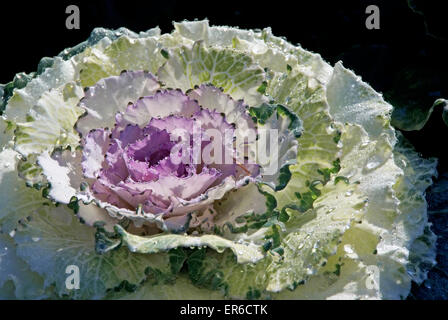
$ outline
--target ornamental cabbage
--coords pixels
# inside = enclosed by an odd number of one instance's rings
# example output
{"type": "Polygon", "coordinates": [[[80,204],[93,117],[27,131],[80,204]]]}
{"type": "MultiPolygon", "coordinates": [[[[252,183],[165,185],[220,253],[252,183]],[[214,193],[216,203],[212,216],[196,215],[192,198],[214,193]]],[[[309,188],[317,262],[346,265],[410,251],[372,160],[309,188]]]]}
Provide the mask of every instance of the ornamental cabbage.
{"type": "Polygon", "coordinates": [[[163,34],[156,28],[138,34],[123,28],[117,30],[95,29],[88,41],[40,62],[37,73],[18,74],[10,84],[0,86],[1,129],[0,178],[0,298],[37,299],[225,299],[405,299],[413,282],[422,283],[435,262],[435,237],[428,222],[425,193],[436,173],[436,160],[421,158],[406,139],[391,126],[392,105],[340,62],[332,67],[319,56],[272,34],[271,30],[245,30],[229,27],[211,27],[207,20],[177,23],[171,34],[163,34]],[[80,287],[74,290],[66,286],[67,266],[79,267],[80,287]]]}

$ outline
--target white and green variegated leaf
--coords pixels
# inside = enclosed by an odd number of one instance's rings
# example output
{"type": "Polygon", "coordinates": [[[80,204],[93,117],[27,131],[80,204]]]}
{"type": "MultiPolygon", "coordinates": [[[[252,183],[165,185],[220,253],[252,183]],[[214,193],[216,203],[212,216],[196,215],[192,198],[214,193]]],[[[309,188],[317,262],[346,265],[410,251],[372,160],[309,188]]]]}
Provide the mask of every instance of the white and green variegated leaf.
{"type": "Polygon", "coordinates": [[[147,255],[135,254],[124,248],[119,249],[100,255],[95,250],[95,229],[82,224],[78,220],[69,209],[62,205],[57,207],[51,205],[39,208],[36,213],[32,215],[30,221],[26,223],[25,227],[17,232],[15,239],[18,245],[17,252],[20,257],[29,264],[31,269],[44,277],[46,286],[54,285],[59,296],[66,295],[73,298],[84,299],[96,299],[103,298],[106,294],[106,290],[118,287],[125,281],[132,285],[139,285],[147,276],[151,272],[169,272],[169,263],[166,256],[162,254],[147,255]],[[66,268],[71,265],[78,266],[80,273],[80,289],[73,291],[68,290],[65,283],[67,277],[66,268]]]}
{"type": "Polygon", "coordinates": [[[62,58],[58,57],[54,59],[52,67],[45,70],[41,75],[30,81],[26,87],[21,89],[15,90],[13,96],[9,99],[5,114],[10,121],[17,122],[26,122],[26,117],[37,101],[45,92],[63,86],[68,82],[73,81],[76,73],[74,64],[69,61],[64,61],[62,58]]]}
{"type": "Polygon", "coordinates": [[[362,125],[364,129],[353,129],[353,133],[346,137],[341,138],[344,142],[346,164],[342,161],[340,174],[347,177],[352,181],[359,181],[361,190],[369,197],[369,204],[365,219],[370,228],[372,233],[379,237],[375,255],[371,259],[381,261],[382,267],[379,288],[383,298],[395,299],[405,297],[410,287],[410,278],[403,265],[407,265],[409,260],[409,248],[414,240],[422,235],[427,221],[426,212],[426,203],[423,195],[425,190],[431,183],[431,178],[435,172],[435,162],[431,160],[424,160],[401,141],[397,146],[395,135],[389,123],[390,117],[388,113],[390,106],[366,84],[361,82],[359,78],[339,65],[335,70],[334,78],[342,78],[335,85],[342,86],[339,93],[333,92],[334,96],[329,101],[339,121],[350,122],[362,125]],[[376,120],[365,124],[367,113],[376,120]],[[346,105],[344,113],[336,110],[341,106],[333,108],[338,105],[346,105]],[[357,140],[358,148],[351,143],[357,140]]]}
{"type": "Polygon", "coordinates": [[[267,221],[268,215],[276,206],[275,200],[267,195],[260,192],[260,188],[255,184],[250,183],[246,186],[228,194],[214,205],[214,209],[217,213],[213,218],[213,224],[218,231],[224,234],[226,238],[237,240],[239,236],[242,239],[250,238],[250,241],[258,242],[260,239],[263,243],[265,234],[258,228],[250,230],[251,222],[257,222],[256,216],[267,221]],[[256,234],[249,238],[247,232],[251,233],[255,232],[256,234]],[[261,216],[266,214],[266,218],[261,216]]]}
{"type": "Polygon", "coordinates": [[[322,194],[314,203],[315,208],[309,212],[303,213],[287,210],[291,217],[285,224],[286,228],[286,234],[280,245],[284,251],[282,260],[278,262],[272,262],[268,268],[269,279],[266,290],[273,292],[279,292],[287,288],[294,289],[298,284],[306,281],[309,277],[317,272],[320,267],[328,262],[328,258],[336,253],[336,249],[344,233],[354,222],[362,217],[364,208],[366,204],[366,198],[357,191],[356,185],[347,185],[342,182],[335,185],[328,185],[321,190],[322,194]],[[343,196],[343,201],[339,200],[343,196]]]}
{"type": "Polygon", "coordinates": [[[183,46],[179,48],[172,49],[169,54],[169,60],[158,70],[158,78],[168,87],[175,88],[179,88],[186,91],[204,83],[210,83],[217,87],[223,88],[224,92],[230,94],[235,100],[242,99],[249,105],[257,105],[264,101],[262,94],[257,91],[263,83],[265,76],[263,69],[255,63],[251,57],[242,53],[228,49],[224,49],[216,47],[207,47],[201,42],[196,42],[191,46],[183,46]]]}
{"type": "Polygon", "coordinates": [[[364,128],[371,138],[377,138],[381,135],[387,135],[391,143],[395,141],[394,134],[394,130],[390,125],[390,114],[392,110],[392,106],[383,100],[382,96],[365,83],[351,71],[343,67],[340,62],[335,65],[332,76],[327,86],[327,97],[330,107],[330,112],[336,121],[343,123],[349,123],[358,124],[364,128]]]}
{"type": "MultiPolygon", "coordinates": [[[[341,170],[339,174],[346,175],[350,181],[359,183],[358,190],[368,196],[369,201],[361,224],[356,223],[344,233],[335,255],[330,258],[321,270],[293,292],[283,291],[279,297],[290,299],[312,298],[355,299],[376,299],[380,298],[397,299],[405,297],[410,285],[410,278],[405,267],[408,262],[408,252],[402,249],[400,241],[405,241],[405,234],[409,245],[409,236],[414,237],[418,234],[409,227],[408,214],[425,218],[425,214],[420,199],[421,191],[413,187],[404,192],[400,192],[403,188],[403,183],[394,185],[395,180],[391,176],[389,182],[380,180],[379,177],[384,178],[387,172],[393,169],[399,178],[400,170],[395,165],[393,157],[374,169],[366,177],[361,173],[356,177],[356,167],[365,165],[373,154],[380,154],[379,149],[387,153],[387,140],[383,138],[374,143],[369,141],[367,133],[358,127],[346,127],[346,131],[341,138],[345,143],[343,147],[351,152],[344,152],[341,161],[341,170]],[[400,207],[406,214],[397,215],[400,207]],[[374,201],[375,197],[382,198],[384,202],[374,201]],[[395,191],[401,205],[394,196],[395,191]],[[382,216],[377,214],[383,212],[382,216]]],[[[429,180],[434,171],[434,164],[429,161],[420,166],[415,166],[422,169],[416,177],[420,175],[429,180]]],[[[421,263],[431,262],[431,255],[422,261],[417,259],[411,252],[410,257],[412,262],[408,267],[423,266],[421,263]]],[[[394,160],[400,162],[404,159],[408,164],[421,159],[414,154],[406,152],[411,162],[405,158],[394,160]]],[[[417,251],[423,238],[418,237],[415,241],[417,251]]],[[[414,184],[405,184],[409,187],[414,184]]]]}
{"type": "Polygon", "coordinates": [[[154,37],[135,39],[123,36],[106,48],[104,53],[109,57],[111,61],[115,66],[116,69],[121,71],[126,70],[144,70],[155,74],[163,63],[166,61],[165,58],[161,52],[162,50],[160,43],[158,42],[158,38],[154,37]]]}
{"type": "Polygon", "coordinates": [[[74,130],[74,126],[79,117],[84,111],[76,106],[83,95],[83,89],[74,83],[70,82],[54,90],[45,92],[28,114],[26,122],[17,123],[17,128],[15,132],[15,149],[25,156],[32,154],[38,154],[45,151],[51,152],[57,147],[67,148],[68,147],[76,148],[79,144],[79,134],[74,130]]]}
{"type": "Polygon", "coordinates": [[[155,74],[166,60],[166,49],[189,43],[186,39],[173,37],[167,34],[160,35],[160,31],[158,28],[152,29],[138,35],[124,28],[122,28],[118,35],[103,42],[101,46],[97,45],[86,48],[82,55],[76,61],[80,63],[77,68],[79,71],[79,79],[84,87],[94,86],[100,80],[112,76],[117,76],[122,72],[127,70],[131,71],[144,70],[155,74]]]}
{"type": "Polygon", "coordinates": [[[283,38],[274,36],[270,27],[262,30],[245,30],[232,27],[222,26],[210,26],[208,20],[201,21],[186,21],[179,23],[174,23],[175,30],[172,35],[179,35],[192,41],[203,41],[207,45],[231,48],[234,48],[252,56],[263,68],[267,68],[276,72],[285,72],[288,64],[293,67],[297,64],[303,66],[312,73],[313,77],[321,83],[327,83],[333,71],[331,66],[323,60],[319,54],[313,53],[304,49],[299,45],[292,45],[283,38]]]}
{"type": "Polygon", "coordinates": [[[297,164],[289,166],[291,177],[285,188],[275,193],[280,208],[292,204],[300,204],[296,196],[296,192],[303,193],[309,192],[309,184],[315,181],[322,181],[326,183],[332,174],[338,172],[335,163],[340,155],[340,147],[339,143],[340,133],[329,114],[329,108],[326,98],[325,88],[319,84],[303,70],[299,68],[294,68],[288,73],[278,73],[268,82],[267,93],[277,103],[283,104],[298,115],[302,123],[303,131],[298,142],[298,149],[297,164]]]}
{"type": "Polygon", "coordinates": [[[392,152],[392,148],[386,135],[382,135],[377,141],[370,141],[367,132],[359,126],[347,126],[341,138],[344,142],[340,174],[352,183],[357,183],[359,191],[368,198],[368,204],[361,225],[356,225],[345,233],[342,240],[340,252],[344,255],[344,246],[349,245],[351,250],[355,253],[352,257],[348,256],[339,263],[343,269],[342,263],[349,264],[344,260],[351,259],[360,260],[367,266],[376,266],[380,260],[381,267],[377,269],[380,280],[376,291],[370,291],[369,296],[380,298],[383,291],[395,299],[399,298],[400,293],[409,290],[406,286],[409,281],[408,277],[403,267],[407,252],[397,241],[397,235],[395,223],[399,212],[399,202],[393,188],[395,183],[402,175],[401,169],[396,166],[392,152]],[[355,242],[356,237],[364,240],[361,242],[355,242]]]}
{"type": "Polygon", "coordinates": [[[276,191],[284,189],[288,183],[291,176],[289,166],[297,163],[298,147],[298,140],[302,134],[303,130],[302,122],[297,115],[287,108],[281,105],[275,105],[263,104],[258,107],[252,107],[250,110],[251,115],[255,118],[258,124],[258,133],[259,139],[250,148],[249,152],[253,151],[257,156],[256,162],[261,166],[262,181],[276,191]],[[252,147],[256,147],[257,151],[255,152],[252,147]],[[262,151],[265,151],[264,155],[262,151]]]}
{"type": "MultiPolygon", "coordinates": [[[[273,48],[274,52],[278,51],[282,52],[285,57],[294,56],[297,60],[298,65],[302,66],[318,83],[327,84],[333,72],[333,67],[323,60],[319,54],[311,52],[302,48],[300,45],[293,45],[283,38],[279,37],[273,35],[271,28],[265,28],[258,37],[261,37],[269,48],[273,48]]],[[[294,65],[290,66],[294,68],[294,65]]]]}
{"type": "Polygon", "coordinates": [[[0,149],[2,149],[5,147],[12,147],[13,145],[13,131],[11,127],[8,123],[4,118],[5,117],[0,117],[0,149]]]}
{"type": "Polygon", "coordinates": [[[290,68],[298,64],[297,57],[289,53],[286,54],[273,46],[271,46],[258,36],[252,40],[247,40],[241,39],[237,36],[232,39],[232,47],[240,51],[246,52],[250,52],[256,61],[262,66],[272,72],[286,72],[290,68]]]}
{"type": "Polygon", "coordinates": [[[297,63],[297,58],[290,54],[286,54],[275,47],[265,42],[262,31],[243,30],[234,28],[214,26],[210,26],[207,20],[197,21],[177,23],[174,24],[175,29],[174,34],[178,34],[193,41],[203,41],[207,45],[231,48],[250,54],[255,60],[259,64],[264,68],[279,72],[286,71],[288,63],[291,66],[297,63]]]}
{"type": "MultiPolygon", "coordinates": [[[[313,272],[311,277],[305,282],[300,284],[293,292],[283,291],[279,294],[279,298],[290,299],[380,299],[384,291],[389,293],[388,298],[399,298],[400,290],[408,290],[404,284],[407,279],[407,275],[403,267],[402,252],[399,245],[387,244],[387,238],[394,228],[394,221],[397,216],[398,208],[398,201],[393,192],[393,186],[396,180],[400,175],[400,169],[396,168],[393,157],[375,169],[376,175],[372,172],[365,177],[363,173],[363,167],[369,158],[380,150],[387,151],[387,148],[381,148],[382,144],[388,144],[386,139],[374,143],[368,142],[367,133],[358,126],[346,126],[341,138],[344,142],[344,148],[341,157],[341,168],[338,174],[343,178],[336,183],[336,187],[350,189],[337,195],[332,204],[324,210],[330,215],[341,207],[345,211],[346,198],[356,196],[359,200],[358,204],[352,207],[355,218],[350,225],[345,224],[346,230],[342,234],[337,227],[338,223],[344,224],[343,220],[328,219],[328,223],[334,224],[338,235],[333,244],[333,254],[327,257],[324,266],[313,272]],[[388,176],[385,172],[395,170],[396,176],[388,176]],[[382,198],[382,202],[376,202],[375,197],[382,198]],[[350,190],[354,185],[356,190],[350,190]],[[402,287],[396,283],[402,283],[402,287]]],[[[328,201],[323,193],[314,203],[314,208],[320,208],[323,203],[325,207],[328,201]]],[[[316,220],[310,215],[312,211],[308,211],[301,219],[306,223],[309,218],[311,224],[316,220]]],[[[300,216],[293,215],[289,224],[300,216]]]]}

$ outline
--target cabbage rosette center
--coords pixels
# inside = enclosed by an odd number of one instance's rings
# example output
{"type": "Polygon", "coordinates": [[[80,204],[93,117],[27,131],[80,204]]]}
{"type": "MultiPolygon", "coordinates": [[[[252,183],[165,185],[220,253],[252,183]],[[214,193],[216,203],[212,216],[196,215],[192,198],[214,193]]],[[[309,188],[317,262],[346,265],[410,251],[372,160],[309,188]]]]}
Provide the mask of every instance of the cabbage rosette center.
{"type": "MultiPolygon", "coordinates": [[[[243,122],[248,131],[253,130],[252,137],[256,136],[255,125],[244,103],[233,101],[231,97],[223,94],[221,90],[211,86],[203,85],[185,94],[180,90],[170,90],[158,91],[152,95],[140,98],[134,103],[129,103],[124,111],[116,114],[113,129],[105,128],[91,129],[92,124],[99,120],[94,115],[102,106],[96,103],[103,103],[103,96],[116,93],[94,87],[89,89],[80,104],[89,112],[76,123],[78,129],[84,137],[81,141],[83,175],[91,192],[84,191],[79,197],[86,200],[93,199],[93,202],[107,209],[113,207],[112,214],[132,219],[139,228],[146,223],[146,227],[159,226],[163,230],[174,232],[188,231],[193,213],[197,216],[208,215],[205,211],[213,212],[213,202],[230,190],[237,189],[251,182],[256,182],[260,175],[260,166],[247,160],[236,153],[238,146],[241,152],[248,151],[250,142],[255,145],[256,141],[243,140],[238,144],[239,137],[244,137],[237,123],[229,123],[221,106],[211,109],[214,105],[197,101],[206,94],[211,99],[222,99],[225,104],[236,105],[232,111],[243,122]]],[[[110,88],[110,82],[139,77],[141,73],[124,73],[118,77],[104,79],[105,86],[110,88]]],[[[209,230],[213,223],[213,216],[204,222],[209,230]]],[[[146,74],[144,80],[154,81],[153,75],[146,74]]],[[[51,167],[43,165],[44,170],[51,171],[51,167]]],[[[196,221],[196,226],[206,227],[196,221]]]]}

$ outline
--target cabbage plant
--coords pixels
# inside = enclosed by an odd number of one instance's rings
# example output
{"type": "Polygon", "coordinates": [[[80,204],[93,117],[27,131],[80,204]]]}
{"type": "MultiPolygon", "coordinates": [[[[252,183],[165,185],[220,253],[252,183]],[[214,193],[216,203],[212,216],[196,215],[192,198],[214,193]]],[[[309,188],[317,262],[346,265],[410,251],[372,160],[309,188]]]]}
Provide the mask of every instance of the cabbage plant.
{"type": "Polygon", "coordinates": [[[16,75],[13,81],[0,87],[1,128],[0,179],[0,298],[39,299],[401,299],[408,297],[412,282],[422,283],[435,262],[435,237],[428,222],[425,193],[436,173],[436,159],[423,159],[391,124],[392,107],[383,97],[340,62],[332,67],[318,55],[273,35],[271,30],[242,30],[234,27],[212,26],[206,21],[174,23],[174,32],[162,35],[158,27],[138,34],[123,28],[117,30],[95,29],[88,40],[53,57],[41,59],[36,73],[16,75]],[[67,266],[79,268],[79,289],[67,286],[67,266]],[[217,158],[217,153],[229,155],[230,162],[198,160],[196,154],[217,158]],[[260,156],[261,149],[272,155],[266,159],[260,156]]]}

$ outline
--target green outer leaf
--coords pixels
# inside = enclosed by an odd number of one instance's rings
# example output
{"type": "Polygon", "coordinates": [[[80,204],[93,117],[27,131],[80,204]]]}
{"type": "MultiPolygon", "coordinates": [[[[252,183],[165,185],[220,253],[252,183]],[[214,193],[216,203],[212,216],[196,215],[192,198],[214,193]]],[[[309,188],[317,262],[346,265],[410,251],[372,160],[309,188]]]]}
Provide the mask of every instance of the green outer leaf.
{"type": "Polygon", "coordinates": [[[176,274],[180,272],[184,264],[188,257],[188,256],[186,252],[183,248],[176,248],[169,251],[169,256],[171,268],[171,273],[176,274]]]}
{"type": "MultiPolygon", "coordinates": [[[[367,291],[369,296],[396,299],[407,295],[410,289],[410,277],[405,273],[409,243],[402,237],[407,233],[401,230],[400,215],[400,201],[397,197],[397,193],[394,187],[403,175],[402,169],[397,166],[394,159],[393,151],[396,140],[395,131],[390,125],[390,112],[392,107],[384,101],[380,95],[358,77],[338,63],[335,67],[333,75],[328,85],[327,97],[330,105],[331,114],[335,116],[336,120],[345,123],[351,123],[356,125],[346,126],[346,134],[341,137],[343,144],[343,156],[340,174],[359,184],[359,190],[369,198],[369,204],[361,227],[350,229],[344,236],[343,243],[350,244],[352,249],[362,260],[363,268],[378,266],[378,282],[367,291]],[[367,239],[357,247],[356,237],[367,239]]],[[[361,265],[355,258],[355,262],[343,261],[349,266],[361,265]]],[[[365,283],[360,283],[357,287],[361,290],[366,290],[365,283]]]]}
{"type": "Polygon", "coordinates": [[[343,154],[341,158],[341,169],[340,174],[359,184],[359,190],[368,197],[368,204],[362,224],[347,231],[344,236],[340,251],[341,256],[345,254],[344,246],[348,244],[356,255],[347,256],[342,263],[354,268],[361,265],[358,259],[362,262],[360,277],[365,277],[364,273],[370,268],[380,265],[375,273],[379,277],[375,285],[368,289],[364,280],[356,287],[366,295],[377,298],[384,297],[396,299],[401,295],[406,295],[409,290],[410,280],[405,271],[407,249],[398,237],[396,220],[399,214],[399,201],[393,188],[402,175],[402,171],[395,163],[393,156],[393,148],[387,135],[382,135],[376,140],[370,140],[367,132],[361,127],[354,125],[349,125],[341,138],[344,144],[343,154]],[[356,242],[355,238],[365,239],[361,242],[356,242]],[[355,262],[348,262],[352,258],[355,262]]]}
{"type": "Polygon", "coordinates": [[[206,246],[221,253],[226,249],[231,249],[237,257],[239,263],[254,263],[263,258],[263,255],[260,248],[254,244],[246,243],[236,243],[214,235],[204,235],[199,237],[179,235],[174,234],[158,235],[150,237],[144,237],[132,235],[128,233],[120,226],[116,224],[115,228],[116,232],[121,235],[124,243],[129,249],[132,252],[151,254],[167,251],[179,247],[202,247],[206,246]]]}
{"type": "Polygon", "coordinates": [[[180,275],[174,283],[159,283],[155,284],[148,282],[144,284],[133,293],[122,292],[118,293],[111,293],[108,297],[108,299],[118,300],[116,299],[125,300],[186,300],[190,299],[199,300],[216,300],[223,299],[223,296],[221,292],[198,288],[192,284],[190,279],[185,275],[180,275]]]}
{"type": "Polygon", "coordinates": [[[401,108],[399,107],[394,107],[393,114],[392,122],[393,126],[399,129],[406,131],[416,131],[420,130],[425,126],[433,112],[435,107],[438,104],[434,103],[431,107],[423,110],[406,106],[401,108]]]}
{"type": "MultiPolygon", "coordinates": [[[[370,142],[365,131],[356,126],[347,126],[341,138],[344,143],[344,152],[341,158],[341,174],[350,177],[350,181],[361,183],[357,189],[369,197],[369,203],[361,224],[356,223],[344,233],[335,255],[330,257],[324,267],[304,284],[299,286],[292,292],[284,291],[275,297],[282,299],[321,299],[328,298],[337,299],[376,298],[397,299],[406,297],[410,287],[410,277],[406,271],[415,272],[415,280],[422,276],[433,258],[430,247],[434,244],[429,233],[425,236],[429,241],[426,246],[429,250],[422,255],[421,236],[425,223],[425,206],[421,196],[431,181],[435,166],[435,161],[422,159],[407,145],[398,145],[393,159],[385,136],[374,143],[370,142]],[[369,171],[356,174],[356,166],[362,166],[370,161],[370,154],[377,155],[390,153],[388,161],[383,161],[381,165],[369,171]],[[401,178],[400,170],[394,163],[404,163],[406,181],[401,178]],[[408,259],[406,247],[411,249],[408,259]],[[382,181],[387,175],[390,182],[382,181]],[[399,202],[390,195],[398,196],[399,202]],[[393,186],[393,194],[389,186],[393,186]],[[394,171],[397,178],[392,175],[394,171]]],[[[315,218],[303,216],[304,221],[315,218]]]]}
{"type": "Polygon", "coordinates": [[[207,249],[200,249],[198,250],[194,250],[189,256],[186,262],[188,269],[188,274],[190,279],[195,286],[202,288],[206,288],[213,291],[220,291],[225,293],[226,288],[226,284],[223,280],[223,274],[217,269],[217,265],[213,263],[213,261],[209,259],[205,259],[206,257],[207,249]]]}
{"type": "Polygon", "coordinates": [[[356,185],[349,185],[341,184],[336,186],[328,185],[322,189],[322,195],[316,202],[316,209],[301,215],[291,212],[289,221],[285,224],[286,228],[280,246],[284,251],[282,260],[272,262],[266,270],[269,280],[267,286],[267,291],[279,292],[287,288],[293,289],[300,283],[305,281],[320,268],[322,264],[327,263],[329,257],[335,253],[340,240],[345,231],[349,228],[354,220],[361,217],[366,198],[356,190],[356,185]],[[344,198],[342,202],[340,199],[342,194],[344,198]]]}
{"type": "Polygon", "coordinates": [[[106,290],[116,288],[124,282],[137,286],[146,279],[146,273],[158,270],[168,273],[170,269],[168,256],[163,254],[151,255],[134,254],[123,248],[100,255],[95,252],[95,229],[82,225],[69,209],[61,205],[57,207],[51,206],[37,208],[37,212],[32,215],[31,219],[23,230],[19,230],[15,237],[18,247],[17,252],[19,256],[29,264],[31,269],[44,277],[46,288],[54,283],[58,296],[67,295],[72,298],[81,299],[100,299],[106,295],[106,290]],[[68,275],[64,272],[69,265],[78,266],[80,271],[80,290],[69,291],[66,287],[65,282],[68,275]]]}
{"type": "Polygon", "coordinates": [[[293,204],[301,205],[296,196],[297,192],[304,194],[310,191],[308,187],[310,182],[321,180],[325,182],[322,172],[330,170],[339,156],[340,146],[334,139],[338,133],[329,114],[329,109],[324,88],[315,81],[305,70],[297,67],[287,74],[278,73],[270,80],[267,93],[278,103],[284,104],[297,114],[302,121],[303,132],[299,140],[297,164],[290,166],[291,179],[284,189],[274,193],[280,208],[293,204]]]}
{"type": "Polygon", "coordinates": [[[4,234],[0,234],[0,300],[3,294],[3,289],[1,289],[7,281],[11,281],[13,285],[13,290],[12,297],[19,299],[38,299],[46,298],[46,295],[44,291],[43,280],[39,275],[31,271],[28,266],[16,253],[16,246],[12,238],[8,235],[4,234]]]}
{"type": "Polygon", "coordinates": [[[9,99],[4,113],[8,120],[14,123],[27,121],[27,116],[33,107],[45,92],[61,87],[71,81],[76,81],[76,62],[66,61],[56,56],[52,67],[45,70],[42,74],[28,82],[27,85],[20,89],[15,89],[10,99],[9,99]]]}
{"type": "MultiPolygon", "coordinates": [[[[249,292],[256,290],[263,294],[261,298],[269,298],[270,294],[265,292],[267,276],[266,269],[272,260],[270,253],[263,259],[254,264],[250,263],[242,264],[237,262],[236,256],[229,250],[219,253],[212,250],[207,250],[205,257],[202,256],[203,252],[193,251],[197,254],[192,255],[193,262],[190,260],[189,270],[196,270],[199,274],[193,274],[194,277],[193,282],[202,289],[198,293],[199,300],[205,293],[209,294],[211,299],[220,299],[224,298],[239,299],[246,299],[249,292]]],[[[199,290],[196,287],[195,291],[199,290]]],[[[177,286],[177,282],[174,287],[177,286]]]]}
{"type": "Polygon", "coordinates": [[[48,200],[43,198],[41,191],[31,188],[27,188],[25,182],[18,175],[17,168],[19,161],[19,157],[18,153],[10,149],[5,149],[0,154],[0,203],[1,207],[0,214],[0,231],[2,232],[9,233],[16,228],[20,220],[24,219],[31,215],[35,209],[40,207],[45,204],[49,204],[48,200]]]}
{"type": "MultiPolygon", "coordinates": [[[[377,181],[367,178],[359,184],[357,180],[364,175],[355,176],[356,167],[365,164],[365,158],[369,158],[369,149],[365,143],[367,134],[358,126],[347,125],[343,131],[341,138],[344,143],[344,149],[341,157],[340,174],[349,178],[353,185],[328,183],[321,191],[322,195],[316,200],[315,209],[307,211],[301,216],[293,215],[286,225],[306,225],[315,223],[316,218],[312,213],[317,210],[330,215],[341,208],[343,213],[352,210],[353,219],[351,224],[347,225],[347,220],[329,219],[330,228],[324,228],[323,232],[333,231],[334,241],[326,242],[333,237],[323,235],[324,243],[319,243],[316,249],[325,248],[334,250],[332,255],[320,262],[324,263],[317,271],[311,262],[309,266],[311,275],[306,282],[298,282],[294,291],[285,290],[274,296],[279,299],[379,299],[384,292],[396,293],[397,289],[407,291],[406,285],[393,287],[394,281],[403,281],[405,274],[397,274],[397,269],[404,266],[402,261],[396,262],[388,256],[388,252],[377,250],[381,235],[389,233],[388,228],[392,228],[393,218],[397,209],[397,204],[391,196],[390,190],[386,185],[393,185],[397,178],[393,176],[387,176],[387,171],[395,167],[392,157],[383,168],[384,172],[375,172],[376,180],[380,176],[384,176],[385,181],[377,181]],[[328,200],[324,188],[342,188],[342,192],[333,194],[333,201],[328,200]],[[346,198],[359,198],[348,211],[344,207],[347,203],[346,198]],[[372,185],[372,190],[366,190],[364,183],[372,185]],[[375,224],[383,223],[384,231],[375,224]],[[382,197],[382,202],[373,199],[382,197]],[[387,265],[387,269],[383,269],[381,265],[387,265]],[[325,211],[321,209],[322,205],[326,207],[325,211]],[[353,191],[346,188],[356,188],[353,191]],[[375,214],[382,211],[381,215],[375,214]],[[341,233],[345,226],[345,232],[341,233]],[[371,218],[380,219],[376,221],[371,218]],[[330,226],[335,223],[335,227],[330,226]]],[[[371,154],[376,154],[375,144],[370,144],[371,154]]],[[[315,236],[313,231],[310,236],[315,236]]],[[[320,226],[314,229],[320,230],[320,226]]]]}

